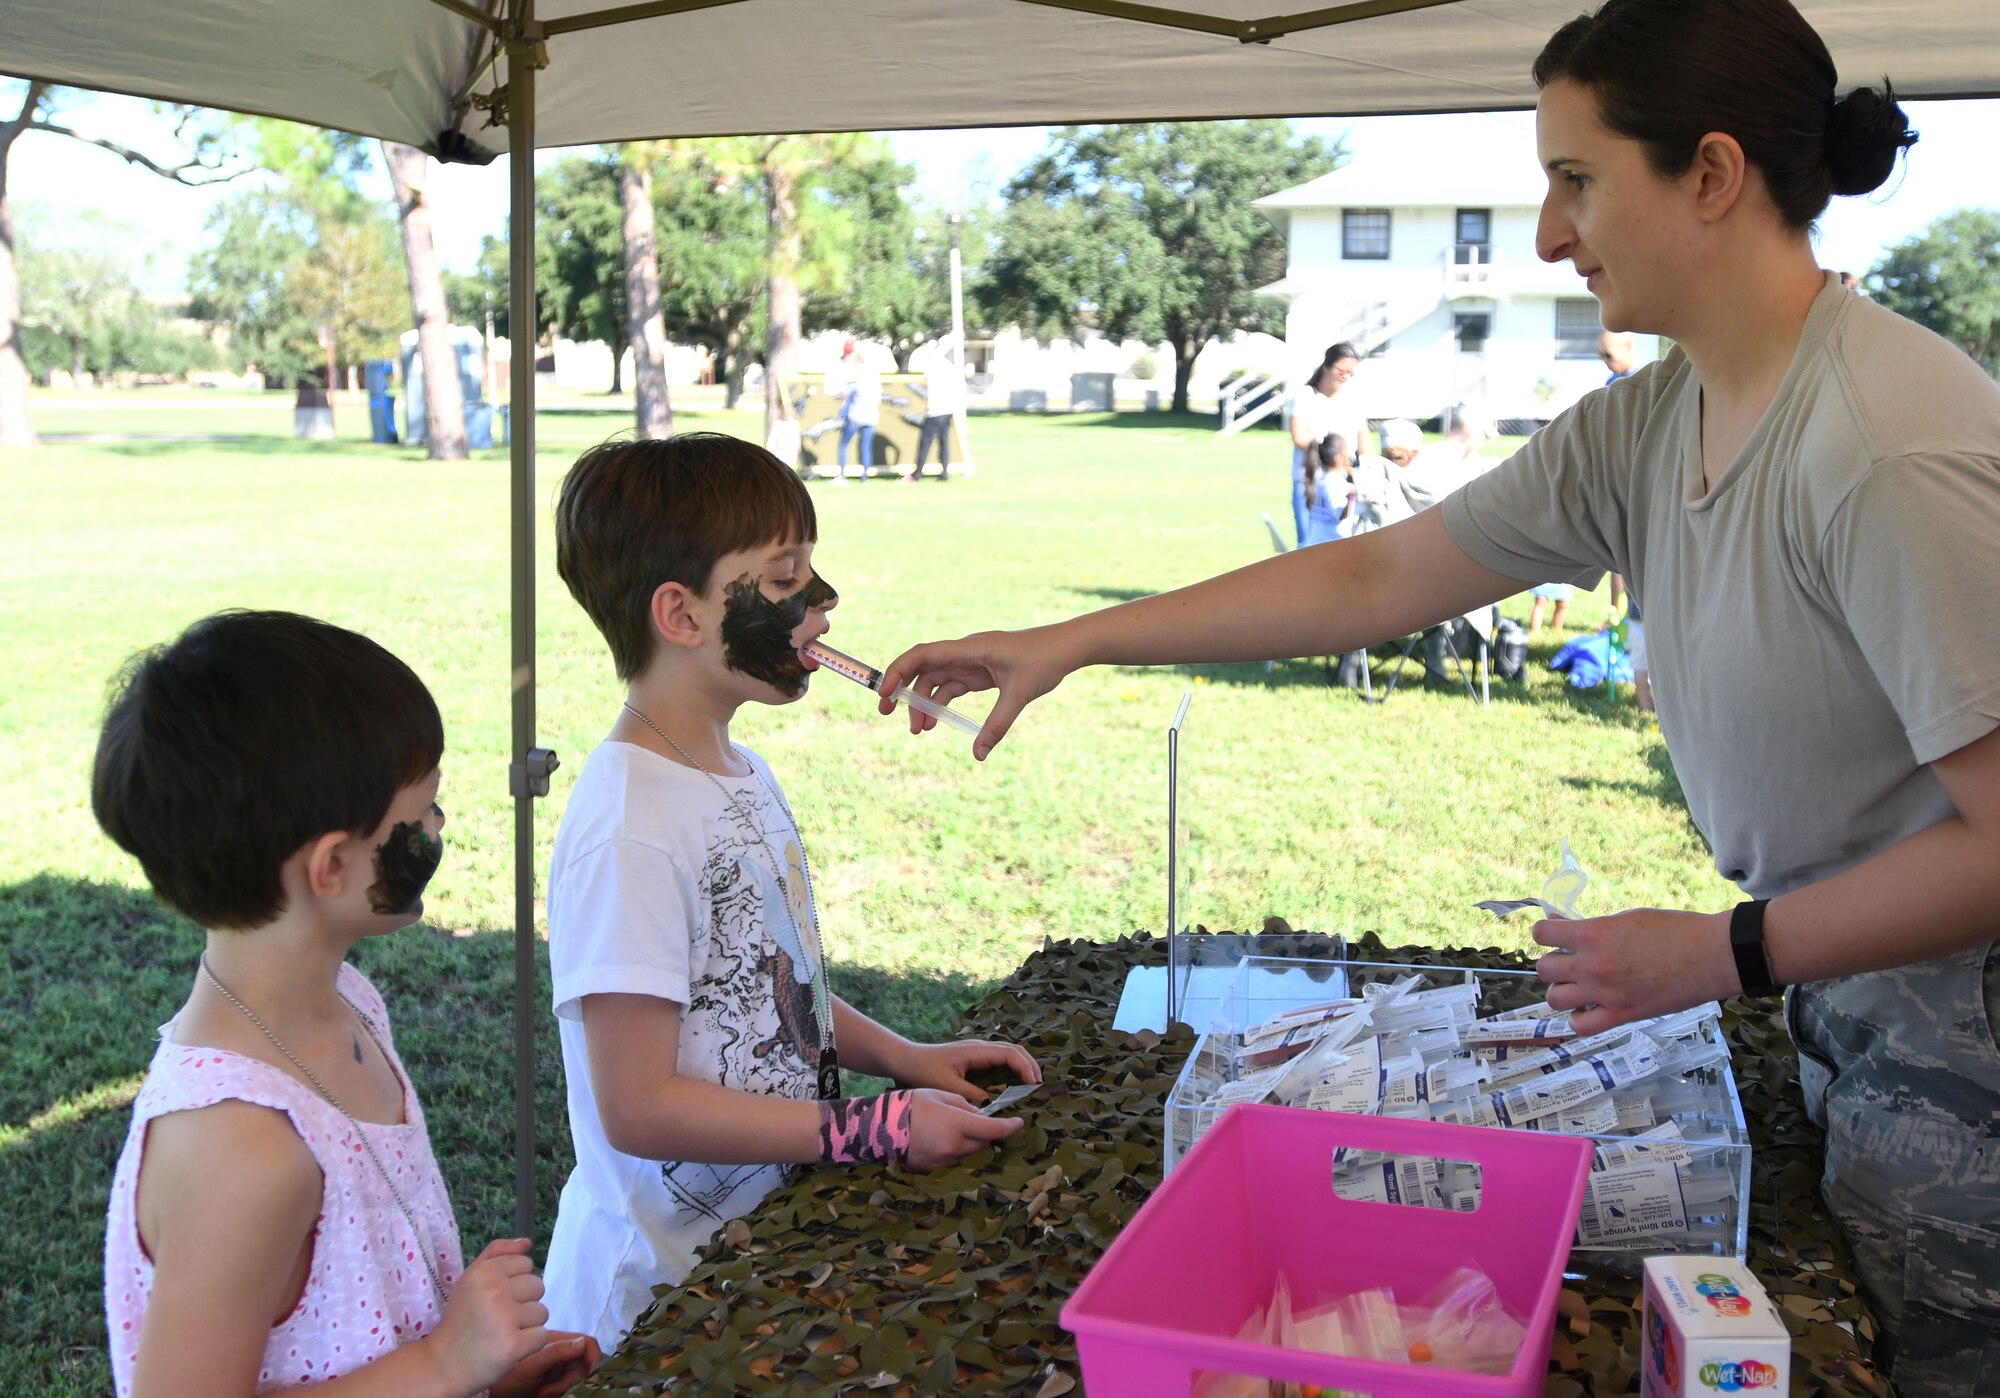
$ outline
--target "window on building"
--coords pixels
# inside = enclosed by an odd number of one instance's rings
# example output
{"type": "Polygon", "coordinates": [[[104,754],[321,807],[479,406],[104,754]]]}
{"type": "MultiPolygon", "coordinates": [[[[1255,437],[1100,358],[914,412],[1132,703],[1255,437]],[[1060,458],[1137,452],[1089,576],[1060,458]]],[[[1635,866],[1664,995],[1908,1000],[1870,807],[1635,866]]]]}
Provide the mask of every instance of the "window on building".
{"type": "Polygon", "coordinates": [[[1386,210],[1343,210],[1343,259],[1387,259],[1390,254],[1390,213],[1386,210]]]}
{"type": "Polygon", "coordinates": [[[1459,209],[1456,215],[1454,261],[1460,265],[1483,264],[1491,262],[1490,248],[1491,211],[1487,209],[1459,209]]]}
{"type": "Polygon", "coordinates": [[[1555,320],[1556,358],[1561,359],[1597,359],[1599,337],[1602,332],[1599,303],[1593,298],[1562,298],[1555,301],[1555,320]]]}
{"type": "Polygon", "coordinates": [[[1459,351],[1473,353],[1482,352],[1490,335],[1491,321],[1490,313],[1454,313],[1454,330],[1459,351]]]}

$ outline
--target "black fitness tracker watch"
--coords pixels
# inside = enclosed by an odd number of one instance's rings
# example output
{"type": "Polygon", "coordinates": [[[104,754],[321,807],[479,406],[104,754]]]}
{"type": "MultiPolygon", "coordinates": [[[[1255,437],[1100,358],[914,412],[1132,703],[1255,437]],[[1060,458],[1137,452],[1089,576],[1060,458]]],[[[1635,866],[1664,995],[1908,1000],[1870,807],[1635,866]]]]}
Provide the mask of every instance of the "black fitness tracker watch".
{"type": "Polygon", "coordinates": [[[1730,931],[1731,947],[1743,994],[1747,996],[1768,996],[1780,994],[1785,987],[1774,976],[1769,962],[1763,927],[1768,900],[1754,900],[1738,904],[1731,914],[1730,931]]]}

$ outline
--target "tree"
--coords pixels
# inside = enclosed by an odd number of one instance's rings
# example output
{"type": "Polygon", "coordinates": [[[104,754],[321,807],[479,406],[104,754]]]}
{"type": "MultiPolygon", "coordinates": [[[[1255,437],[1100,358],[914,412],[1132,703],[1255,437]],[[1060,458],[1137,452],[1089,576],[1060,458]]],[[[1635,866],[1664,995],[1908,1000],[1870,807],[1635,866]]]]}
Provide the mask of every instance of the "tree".
{"type": "Polygon", "coordinates": [[[748,360],[762,350],[765,265],[765,212],[756,184],[719,169],[704,151],[660,169],[655,185],[655,215],[662,307],[668,335],[676,341],[705,345],[714,352],[717,377],[725,387],[725,404],[733,408],[740,398],[748,360]]]}
{"type": "Polygon", "coordinates": [[[621,207],[621,257],[625,275],[627,336],[634,359],[635,407],[638,437],[658,439],[672,436],[672,416],[665,370],[666,329],[661,307],[660,269],[655,246],[654,167],[657,161],[674,159],[674,142],[632,142],[616,148],[621,207]]]}
{"type": "Polygon", "coordinates": [[[804,232],[800,209],[802,188],[822,159],[821,137],[801,136],[764,141],[753,157],[766,203],[766,292],[767,318],[765,364],[766,427],[791,413],[784,399],[785,386],[795,374],[798,347],[802,337],[801,273],[803,265],[804,232]]]}
{"type": "Polygon", "coordinates": [[[1052,135],[1050,147],[1008,185],[980,300],[991,319],[1013,321],[1043,337],[1093,324],[1110,337],[1168,341],[1176,353],[1173,408],[1185,412],[1194,358],[1210,340],[1235,331],[1277,328],[1282,314],[1250,294],[1253,288],[1281,277],[1287,253],[1278,230],[1251,207],[1252,200],[1325,173],[1341,162],[1343,152],[1314,138],[1298,139],[1284,121],[1259,121],[1152,123],[1061,128],[1052,135]]]}
{"type": "MultiPolygon", "coordinates": [[[[824,182],[825,197],[848,210],[852,245],[847,258],[851,271],[841,284],[807,300],[807,323],[813,327],[849,329],[889,345],[903,371],[916,346],[950,328],[949,232],[945,211],[918,209],[905,200],[900,189],[913,178],[913,169],[896,161],[885,146],[859,151],[853,158],[828,168],[824,182]]],[[[965,240],[969,252],[982,242],[975,226],[965,240]]]]}
{"type": "Polygon", "coordinates": [[[17,247],[7,180],[7,165],[16,139],[31,131],[66,137],[113,152],[132,164],[179,183],[199,185],[237,178],[251,167],[233,157],[224,132],[200,109],[188,107],[167,108],[178,117],[173,139],[186,158],[176,163],[163,163],[119,143],[81,133],[55,119],[57,89],[42,81],[28,81],[16,116],[0,122],[0,448],[33,446],[36,440],[27,406],[28,377],[22,334],[17,247]]]}
{"type": "Polygon", "coordinates": [[[444,288],[435,252],[426,185],[431,164],[430,157],[418,148],[384,140],[380,146],[394,189],[402,232],[411,307],[423,368],[426,405],[427,455],[432,460],[463,460],[468,457],[464,407],[457,357],[451,340],[444,288]]]}
{"type": "Polygon", "coordinates": [[[1980,363],[1987,372],[2000,377],[2000,211],[1968,207],[1939,218],[1916,235],[1893,247],[1868,275],[1866,284],[1873,299],[1943,336],[1980,363]]]}
{"type": "MultiPolygon", "coordinates": [[[[602,153],[564,158],[537,175],[537,272],[542,328],[572,340],[601,342],[609,348],[613,363],[612,393],[621,387],[621,353],[627,338],[623,245],[623,209],[615,161],[602,153]]],[[[519,346],[523,341],[509,325],[508,332],[519,346]]]]}
{"type": "Polygon", "coordinates": [[[80,377],[87,373],[105,376],[129,371],[177,376],[220,363],[211,340],[174,323],[169,308],[142,287],[152,258],[144,252],[140,229],[101,214],[87,213],[56,230],[23,218],[26,234],[19,259],[23,345],[30,376],[44,381],[58,368],[80,377]]]}
{"type": "Polygon", "coordinates": [[[294,282],[299,270],[313,257],[317,234],[312,214],[292,201],[282,188],[245,189],[215,206],[205,226],[206,244],[189,259],[190,315],[227,331],[231,357],[240,368],[254,366],[269,383],[289,385],[309,375],[324,359],[317,341],[317,322],[301,302],[294,282]]]}
{"type": "Polygon", "coordinates": [[[765,385],[767,426],[785,411],[781,386],[795,375],[798,346],[803,335],[803,299],[807,293],[844,283],[853,246],[854,211],[827,194],[827,171],[846,163],[865,159],[883,148],[881,138],[857,132],[715,139],[703,144],[703,156],[724,182],[751,182],[762,195],[765,219],[766,307],[765,385]]]}
{"type": "Polygon", "coordinates": [[[339,362],[350,364],[369,358],[397,358],[401,329],[408,316],[407,295],[398,266],[397,231],[384,212],[371,204],[356,209],[353,220],[322,219],[316,230],[316,244],[310,256],[292,273],[292,290],[300,309],[317,325],[331,328],[339,362]]]}
{"type": "Polygon", "coordinates": [[[123,349],[149,311],[136,280],[129,251],[111,247],[109,235],[136,235],[129,226],[114,228],[105,220],[88,220],[96,226],[74,229],[62,244],[40,237],[25,245],[18,259],[20,295],[19,316],[28,361],[46,371],[59,365],[80,380],[85,373],[108,373],[119,363],[123,349]]]}
{"type": "Polygon", "coordinates": [[[363,358],[396,356],[401,326],[407,322],[407,289],[397,252],[395,227],[374,200],[330,201],[314,196],[318,209],[301,204],[298,185],[288,183],[246,190],[219,204],[209,215],[204,246],[189,260],[190,315],[228,331],[231,355],[239,366],[254,365],[270,384],[287,385],[318,378],[328,357],[318,338],[322,327],[332,326],[336,349],[349,365],[363,358]]]}

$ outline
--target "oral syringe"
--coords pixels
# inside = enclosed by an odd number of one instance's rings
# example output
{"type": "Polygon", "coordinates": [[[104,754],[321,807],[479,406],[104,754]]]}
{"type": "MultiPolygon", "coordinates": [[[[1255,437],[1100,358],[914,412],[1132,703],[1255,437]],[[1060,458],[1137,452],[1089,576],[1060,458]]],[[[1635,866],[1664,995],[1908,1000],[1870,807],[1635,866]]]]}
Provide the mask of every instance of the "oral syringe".
{"type": "MultiPolygon", "coordinates": [[[[882,671],[815,640],[804,646],[802,653],[813,658],[820,667],[841,675],[879,695],[883,676],[882,671]]],[[[973,736],[982,731],[980,723],[904,686],[900,686],[889,696],[893,702],[906,704],[915,710],[947,723],[973,736]]]]}

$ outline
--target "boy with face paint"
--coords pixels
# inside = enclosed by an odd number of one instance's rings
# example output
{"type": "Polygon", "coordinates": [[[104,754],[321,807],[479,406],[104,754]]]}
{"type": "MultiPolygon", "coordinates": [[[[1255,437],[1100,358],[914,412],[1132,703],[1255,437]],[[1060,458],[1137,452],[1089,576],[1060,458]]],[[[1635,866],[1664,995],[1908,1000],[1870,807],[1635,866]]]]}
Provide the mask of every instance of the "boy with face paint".
{"type": "Polygon", "coordinates": [[[140,861],[160,900],[207,930],[205,949],[186,1004],[163,1029],[113,1181],[106,1240],[106,1307],[117,1394],[252,1394],[312,1381],[329,1393],[529,1394],[568,1386],[596,1361],[594,1340],[549,1331],[525,1239],[495,1241],[467,1267],[418,1104],[394,1048],[381,995],[344,957],[355,942],[410,926],[442,856],[441,718],[423,683],[402,662],[364,637],[296,614],[233,612],[211,617],[131,663],[116,684],[93,769],[93,807],[108,835],[140,861]]]}
{"type": "Polygon", "coordinates": [[[577,1165],[564,1187],[548,1263],[551,1318],[615,1346],[661,1285],[678,1282],[717,1229],[752,1210],[797,1164],[897,1160],[923,1170],[950,1163],[1021,1129],[1021,1120],[979,1116],[971,1072],[998,1065],[1038,1082],[1035,1062],[1016,1045],[970,1041],[912,1044],[844,1003],[828,989],[811,864],[800,831],[768,765],[730,740],[729,721],[744,703],[789,704],[807,693],[815,663],[800,650],[827,632],[838,595],[814,566],[817,518],[800,479],[766,450],[724,435],[695,434],[596,447],[570,468],[556,503],[557,571],[606,639],[625,692],[604,740],[588,759],[564,810],[548,881],[550,957],[577,1165]],[[895,1081],[889,1093],[842,1097],[841,1066],[895,1081]]]}

